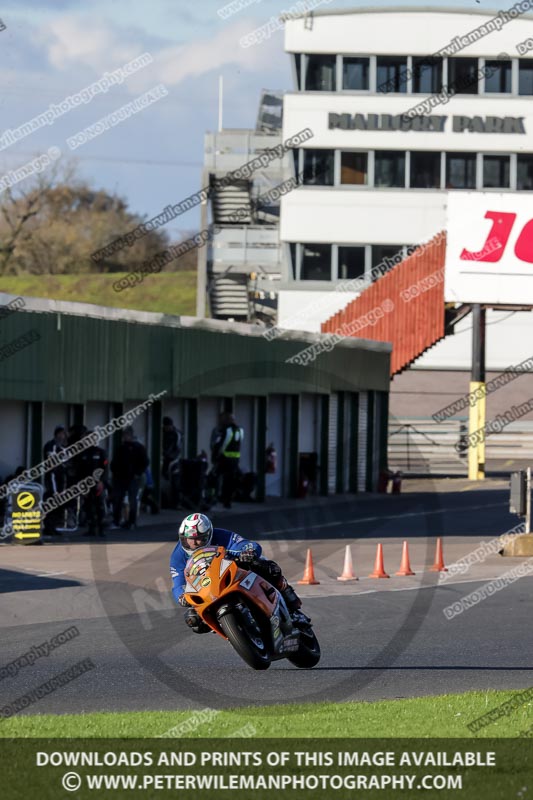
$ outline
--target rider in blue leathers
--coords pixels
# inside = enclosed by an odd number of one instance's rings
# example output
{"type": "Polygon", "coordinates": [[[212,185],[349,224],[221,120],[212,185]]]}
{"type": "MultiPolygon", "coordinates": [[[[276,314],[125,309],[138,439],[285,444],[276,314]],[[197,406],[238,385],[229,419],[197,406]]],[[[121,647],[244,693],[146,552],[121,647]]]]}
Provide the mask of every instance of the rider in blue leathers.
{"type": "Polygon", "coordinates": [[[196,633],[207,633],[210,629],[193,608],[189,607],[184,597],[185,580],[184,575],[185,566],[195,549],[209,545],[226,547],[226,556],[232,558],[244,567],[251,569],[274,585],[283,596],[290,612],[296,612],[301,606],[301,602],[292,588],[282,574],[281,569],[277,563],[262,557],[262,548],[258,543],[248,540],[233,532],[220,528],[214,528],[207,515],[194,513],[187,516],[183,521],[179,530],[179,541],[172,553],[170,560],[170,571],[173,584],[172,592],[177,604],[187,607],[185,622],[196,633]]]}

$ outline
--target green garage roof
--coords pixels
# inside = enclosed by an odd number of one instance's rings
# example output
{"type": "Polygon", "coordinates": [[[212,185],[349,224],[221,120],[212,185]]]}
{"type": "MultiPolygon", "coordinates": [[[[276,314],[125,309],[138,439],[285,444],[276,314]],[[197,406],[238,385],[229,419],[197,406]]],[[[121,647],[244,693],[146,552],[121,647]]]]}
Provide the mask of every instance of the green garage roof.
{"type": "MultiPolygon", "coordinates": [[[[270,342],[263,335],[264,329],[251,325],[110,308],[86,304],[30,298],[24,298],[24,308],[0,317],[0,398],[55,402],[80,403],[93,400],[116,402],[144,398],[167,389],[168,397],[228,396],[232,395],[373,390],[388,391],[391,344],[348,337],[303,367],[286,360],[312,344],[328,341],[325,335],[289,331],[270,342]],[[6,346],[18,340],[20,349],[6,357],[6,346]],[[31,333],[27,345],[19,338],[31,333]]],[[[0,305],[5,306],[15,297],[0,292],[0,305]]]]}

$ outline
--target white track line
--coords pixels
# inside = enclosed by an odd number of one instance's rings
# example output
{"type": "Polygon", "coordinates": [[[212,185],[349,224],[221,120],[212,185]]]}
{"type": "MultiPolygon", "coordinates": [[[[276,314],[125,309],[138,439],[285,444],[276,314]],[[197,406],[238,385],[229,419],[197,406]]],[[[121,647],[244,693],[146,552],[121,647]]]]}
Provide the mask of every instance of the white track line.
{"type": "MultiPolygon", "coordinates": [[[[451,508],[446,508],[412,512],[407,512],[402,514],[356,518],[313,525],[308,525],[290,529],[291,532],[312,530],[351,524],[355,524],[371,522],[382,522],[388,520],[400,519],[409,517],[426,516],[432,514],[446,513],[451,511],[476,510],[494,507],[500,507],[502,503],[494,503],[471,506],[466,506],[451,508]]],[[[264,531],[263,535],[286,533],[288,528],[274,530],[264,531]]]]}
{"type": "Polygon", "coordinates": [[[67,574],[67,571],[58,571],[56,572],[45,572],[37,575],[37,577],[48,577],[67,574]]]}
{"type": "MultiPolygon", "coordinates": [[[[416,591],[424,589],[434,589],[445,588],[449,585],[450,587],[468,583],[487,583],[498,578],[498,576],[485,578],[471,578],[467,580],[443,584],[420,584],[408,587],[393,588],[389,588],[385,585],[372,589],[359,592],[334,592],[317,594],[315,595],[304,593],[300,594],[305,600],[312,599],[319,599],[327,597],[357,597],[364,594],[373,593],[381,593],[405,591],[416,591]]],[[[333,588],[333,584],[329,588],[327,584],[323,583],[324,589],[333,588]]],[[[521,578],[533,577],[530,575],[525,575],[521,578]]]]}

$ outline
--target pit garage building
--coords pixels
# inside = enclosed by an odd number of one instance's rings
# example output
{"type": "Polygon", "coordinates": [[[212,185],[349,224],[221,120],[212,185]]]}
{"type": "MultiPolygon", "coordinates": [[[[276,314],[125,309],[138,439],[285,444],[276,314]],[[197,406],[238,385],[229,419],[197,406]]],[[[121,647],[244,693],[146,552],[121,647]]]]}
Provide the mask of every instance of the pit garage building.
{"type": "MultiPolygon", "coordinates": [[[[240,468],[258,473],[257,496],[299,496],[303,474],[312,462],[317,464],[316,478],[308,490],[318,494],[374,491],[380,469],[385,468],[390,364],[390,344],[348,337],[303,365],[287,362],[302,350],[326,341],[323,334],[287,331],[269,341],[257,326],[30,298],[18,299],[0,292],[0,305],[22,306],[0,318],[0,479],[20,465],[28,467],[41,462],[44,442],[53,436],[54,426],[84,423],[90,428],[101,426],[162,391],[167,393],[135,420],[135,432],[148,449],[157,490],[160,486],[161,420],[167,414],[184,433],[183,456],[193,458],[203,450],[209,453],[210,436],[221,410],[232,410],[245,432],[240,468]],[[277,454],[276,472],[265,474],[265,451],[272,442],[277,454]]],[[[120,432],[99,443],[111,454],[120,437],[120,432]]]]}

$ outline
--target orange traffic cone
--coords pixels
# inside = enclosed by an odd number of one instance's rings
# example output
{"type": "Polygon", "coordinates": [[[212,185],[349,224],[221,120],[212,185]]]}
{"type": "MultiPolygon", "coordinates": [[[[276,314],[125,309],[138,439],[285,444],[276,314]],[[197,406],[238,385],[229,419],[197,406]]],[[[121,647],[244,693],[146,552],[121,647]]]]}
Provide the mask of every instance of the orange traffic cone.
{"type": "Polygon", "coordinates": [[[313,563],[311,550],[310,547],[307,551],[305,567],[304,572],[303,579],[299,580],[297,584],[312,585],[318,585],[320,582],[315,579],[313,563]]]}
{"type": "Polygon", "coordinates": [[[395,574],[397,576],[410,576],[415,574],[411,569],[409,557],[408,546],[406,539],[403,543],[401,563],[400,568],[395,574]]]}
{"type": "Polygon", "coordinates": [[[436,547],[435,560],[433,565],[430,569],[430,571],[448,571],[444,564],[443,556],[442,539],[439,537],[437,540],[436,547]]]}
{"type": "Polygon", "coordinates": [[[350,546],[346,545],[345,555],[344,562],[343,571],[341,576],[337,577],[337,580],[342,581],[358,580],[358,578],[354,575],[352,558],[350,546]]]}
{"type": "Polygon", "coordinates": [[[380,542],[377,546],[377,550],[375,562],[374,571],[368,576],[371,578],[389,578],[390,576],[385,572],[384,568],[383,555],[383,550],[382,545],[380,542]]]}

